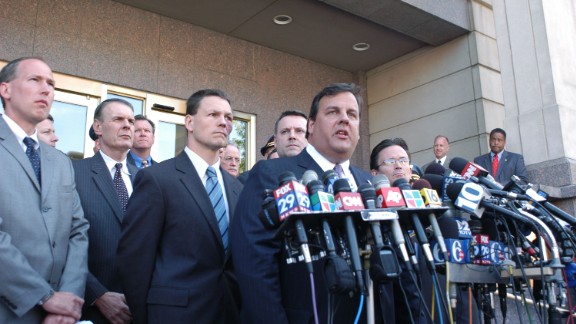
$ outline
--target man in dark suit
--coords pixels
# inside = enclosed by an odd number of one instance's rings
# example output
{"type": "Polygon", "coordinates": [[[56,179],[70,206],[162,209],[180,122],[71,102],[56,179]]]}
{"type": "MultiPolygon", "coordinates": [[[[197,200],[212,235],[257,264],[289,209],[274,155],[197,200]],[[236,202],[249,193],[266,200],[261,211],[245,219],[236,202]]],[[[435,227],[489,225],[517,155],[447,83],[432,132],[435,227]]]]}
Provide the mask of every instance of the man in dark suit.
{"type": "MultiPolygon", "coordinates": [[[[368,181],[370,174],[351,166],[349,160],[355,149],[359,139],[360,108],[361,102],[358,87],[350,84],[333,84],[321,91],[314,99],[312,104],[307,127],[308,139],[309,144],[300,154],[292,157],[261,161],[254,166],[240,198],[236,214],[231,225],[231,235],[232,251],[237,275],[243,299],[241,317],[241,323],[314,323],[314,314],[309,275],[303,262],[288,264],[285,260],[281,239],[275,237],[276,230],[266,229],[257,216],[262,204],[261,196],[265,189],[274,189],[278,187],[278,175],[284,171],[291,171],[300,179],[306,170],[313,170],[320,175],[327,170],[340,167],[353,188],[368,181]]],[[[333,312],[334,323],[352,323],[360,304],[358,296],[351,298],[347,295],[334,295],[332,303],[329,302],[328,291],[323,275],[322,265],[325,259],[314,262],[314,275],[318,314],[320,323],[328,323],[329,308],[333,312]]]]}
{"type": "Polygon", "coordinates": [[[489,141],[491,152],[477,157],[473,161],[487,170],[488,170],[495,180],[505,186],[510,180],[512,175],[516,175],[524,181],[528,182],[527,172],[522,155],[506,151],[505,152],[506,136],[506,132],[500,128],[495,128],[490,133],[490,137],[489,141]]]}
{"type": "Polygon", "coordinates": [[[133,145],[127,156],[127,162],[132,165],[140,169],[151,166],[151,165],[157,163],[151,157],[150,152],[155,140],[155,124],[149,119],[142,115],[135,115],[134,132],[134,138],[133,145]]]}
{"type": "Polygon", "coordinates": [[[80,317],[87,271],[88,223],[83,214],[75,187],[74,174],[71,162],[63,153],[38,140],[36,125],[48,116],[54,97],[55,82],[51,69],[41,58],[19,58],[7,64],[0,72],[0,96],[5,112],[0,118],[0,314],[0,323],[76,323],[80,317]]]}
{"type": "Polygon", "coordinates": [[[126,163],[127,154],[132,144],[134,133],[134,117],[132,105],[123,99],[114,98],[103,101],[95,110],[93,128],[100,142],[100,151],[90,158],[73,161],[77,187],[85,214],[91,225],[89,232],[89,254],[88,258],[89,272],[86,287],[86,302],[83,319],[98,323],[128,323],[132,320],[130,312],[125,300],[120,279],[115,267],[116,263],[116,252],[126,203],[132,191],[132,181],[138,171],[136,167],[126,163]]]}
{"type": "Polygon", "coordinates": [[[185,124],[188,134],[186,147],[180,155],[139,172],[122,227],[122,233],[118,249],[119,269],[128,302],[136,323],[238,323],[239,293],[232,267],[228,234],[228,225],[234,212],[242,187],[241,183],[220,168],[219,149],[227,145],[232,126],[233,115],[228,97],[222,91],[209,89],[196,92],[187,101],[185,124]]]}

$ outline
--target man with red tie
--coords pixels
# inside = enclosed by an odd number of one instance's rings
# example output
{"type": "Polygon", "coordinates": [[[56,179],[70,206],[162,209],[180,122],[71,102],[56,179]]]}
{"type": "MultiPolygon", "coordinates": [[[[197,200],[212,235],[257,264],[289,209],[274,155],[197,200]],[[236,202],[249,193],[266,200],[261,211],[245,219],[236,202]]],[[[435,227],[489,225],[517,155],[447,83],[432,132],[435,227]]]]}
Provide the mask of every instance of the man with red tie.
{"type": "Polygon", "coordinates": [[[500,128],[495,128],[490,133],[490,141],[489,141],[491,152],[488,153],[475,158],[473,162],[478,164],[490,172],[490,173],[497,181],[503,185],[505,185],[509,182],[512,175],[516,175],[524,181],[528,182],[527,172],[522,155],[510,152],[504,150],[506,142],[506,132],[500,128]]]}

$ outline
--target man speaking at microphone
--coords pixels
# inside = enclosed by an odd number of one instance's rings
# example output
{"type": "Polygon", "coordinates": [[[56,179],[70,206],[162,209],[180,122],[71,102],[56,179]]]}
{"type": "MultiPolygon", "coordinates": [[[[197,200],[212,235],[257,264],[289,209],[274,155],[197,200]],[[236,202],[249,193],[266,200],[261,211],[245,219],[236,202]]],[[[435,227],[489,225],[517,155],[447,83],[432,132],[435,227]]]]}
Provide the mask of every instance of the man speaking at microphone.
{"type": "MultiPolygon", "coordinates": [[[[307,136],[309,144],[300,154],[292,157],[261,161],[254,166],[241,194],[231,226],[231,246],[237,276],[243,299],[241,318],[241,323],[314,323],[314,312],[309,275],[303,262],[287,264],[282,256],[281,239],[274,237],[276,229],[266,229],[257,216],[263,200],[258,199],[266,189],[278,188],[277,175],[285,171],[291,171],[299,179],[306,170],[314,170],[318,175],[329,169],[335,169],[344,178],[348,178],[354,191],[360,184],[368,182],[369,174],[355,167],[350,166],[350,159],[358,143],[359,133],[361,97],[358,87],[353,84],[338,83],[330,85],[317,94],[313,100],[307,124],[307,136]]],[[[326,323],[328,310],[328,292],[322,271],[322,260],[314,262],[314,274],[317,309],[320,323],[326,323]]],[[[333,298],[333,304],[339,303],[334,316],[334,323],[352,323],[360,304],[358,294],[353,298],[341,294],[333,298]]]]}

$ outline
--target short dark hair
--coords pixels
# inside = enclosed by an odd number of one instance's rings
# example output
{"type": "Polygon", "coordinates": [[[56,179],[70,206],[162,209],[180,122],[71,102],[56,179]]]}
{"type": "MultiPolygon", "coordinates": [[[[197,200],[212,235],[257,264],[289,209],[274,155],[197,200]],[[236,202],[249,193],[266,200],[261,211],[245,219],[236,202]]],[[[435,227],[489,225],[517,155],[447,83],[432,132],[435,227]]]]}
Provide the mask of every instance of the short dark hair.
{"type": "Polygon", "coordinates": [[[219,97],[225,100],[230,104],[230,100],[226,93],[221,90],[217,89],[203,89],[205,90],[200,90],[191,95],[188,99],[186,103],[186,115],[196,115],[200,104],[202,100],[206,97],[210,96],[214,96],[219,97]]]}
{"type": "Polygon", "coordinates": [[[115,102],[123,104],[129,107],[133,112],[134,110],[132,104],[126,100],[119,98],[112,98],[102,101],[96,108],[94,114],[94,119],[96,119],[100,121],[102,121],[102,112],[105,107],[109,104],[115,102]]]}
{"type": "MultiPolygon", "coordinates": [[[[38,60],[47,64],[43,58],[39,57],[29,56],[31,57],[22,57],[11,61],[0,70],[0,83],[9,82],[13,80],[16,76],[17,70],[20,63],[27,60],[38,60]]],[[[1,101],[4,108],[6,108],[4,98],[0,96],[1,101]]]]}
{"type": "Polygon", "coordinates": [[[401,146],[409,154],[405,147],[404,146],[398,143],[406,143],[400,138],[396,138],[394,139],[385,139],[383,140],[374,147],[371,152],[370,159],[370,169],[375,170],[379,169],[378,168],[378,156],[381,151],[389,147],[394,146],[401,146]]]}
{"type": "Polygon", "coordinates": [[[506,139],[506,132],[501,128],[494,128],[490,133],[490,138],[493,134],[498,133],[499,133],[503,135],[504,139],[506,139]]]}
{"type": "Polygon", "coordinates": [[[360,87],[353,83],[334,83],[329,85],[319,92],[313,99],[309,115],[309,119],[315,121],[318,113],[319,107],[319,103],[322,98],[326,96],[333,96],[344,92],[348,92],[352,93],[355,97],[357,101],[359,109],[359,112],[361,112],[362,100],[360,87]]]}
{"type": "Polygon", "coordinates": [[[278,131],[278,127],[279,123],[284,117],[291,116],[297,116],[302,117],[307,120],[308,118],[306,114],[298,110],[289,110],[281,113],[281,114],[276,121],[274,127],[274,133],[276,134],[278,131]]]}
{"type": "Polygon", "coordinates": [[[155,131],[155,126],[154,122],[149,119],[145,116],[141,114],[139,114],[134,117],[135,119],[135,121],[142,120],[148,121],[152,128],[152,132],[154,135],[155,131]]]}
{"type": "Polygon", "coordinates": [[[54,124],[54,119],[52,115],[50,114],[48,114],[47,118],[45,118],[53,122],[54,124]]]}
{"type": "Polygon", "coordinates": [[[89,137],[94,141],[96,141],[98,139],[98,135],[96,134],[94,130],[93,125],[91,125],[89,131],[89,137]]]}

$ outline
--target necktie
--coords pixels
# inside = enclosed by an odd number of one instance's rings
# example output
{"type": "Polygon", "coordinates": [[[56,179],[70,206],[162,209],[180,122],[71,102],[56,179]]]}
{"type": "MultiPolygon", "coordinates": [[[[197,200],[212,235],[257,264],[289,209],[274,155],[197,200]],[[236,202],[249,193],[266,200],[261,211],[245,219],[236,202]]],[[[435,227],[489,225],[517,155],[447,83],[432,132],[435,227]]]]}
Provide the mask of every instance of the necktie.
{"type": "Polygon", "coordinates": [[[142,160],[142,168],[146,168],[150,165],[148,165],[148,161],[146,160],[142,160]]]}
{"type": "Polygon", "coordinates": [[[441,164],[441,160],[437,160],[437,163],[440,164],[441,164]]]}
{"type": "Polygon", "coordinates": [[[36,141],[29,137],[24,137],[23,141],[26,146],[26,154],[31,163],[32,166],[37,179],[40,184],[41,182],[41,175],[40,158],[38,153],[35,148],[36,141]]]}
{"type": "Polygon", "coordinates": [[[122,163],[116,163],[115,168],[115,173],[113,181],[114,185],[114,187],[118,195],[118,197],[122,207],[122,210],[125,211],[126,210],[126,206],[129,198],[127,189],[125,184],[122,178],[121,172],[122,168],[122,163]]]}
{"type": "Polygon", "coordinates": [[[222,189],[218,181],[215,169],[211,166],[208,166],[206,173],[207,177],[206,184],[206,189],[214,210],[218,223],[225,251],[227,250],[228,244],[228,221],[226,213],[226,209],[222,189]]]}
{"type": "Polygon", "coordinates": [[[346,177],[343,170],[342,166],[340,164],[336,164],[333,169],[337,172],[339,178],[342,179],[346,178],[346,177]]]}
{"type": "Polygon", "coordinates": [[[496,153],[493,158],[492,165],[492,170],[494,178],[496,178],[497,170],[498,170],[499,162],[498,156],[496,153]]]}

